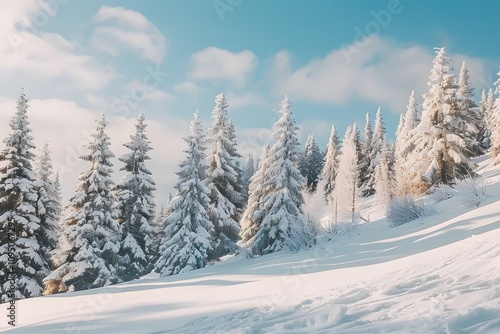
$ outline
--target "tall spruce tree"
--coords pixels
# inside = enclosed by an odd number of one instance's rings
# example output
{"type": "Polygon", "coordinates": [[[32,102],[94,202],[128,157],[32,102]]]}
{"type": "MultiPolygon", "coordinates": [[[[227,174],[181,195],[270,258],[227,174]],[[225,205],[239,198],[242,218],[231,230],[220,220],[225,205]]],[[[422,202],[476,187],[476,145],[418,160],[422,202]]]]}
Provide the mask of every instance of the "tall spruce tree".
{"type": "Polygon", "coordinates": [[[104,115],[97,121],[96,131],[91,135],[93,139],[87,147],[90,152],[80,158],[90,164],[90,168],[80,173],[74,196],[70,200],[68,208],[69,213],[61,223],[60,250],[53,259],[57,267],[44,281],[47,294],[67,289],[72,290],[82,290],[100,287],[117,282],[116,270],[119,248],[119,226],[113,217],[114,197],[111,189],[114,184],[111,178],[112,170],[111,160],[114,156],[110,149],[110,139],[106,133],[106,129],[109,124],[104,115]]]}
{"type": "Polygon", "coordinates": [[[402,196],[412,193],[412,184],[416,178],[419,183],[420,176],[412,171],[412,164],[407,157],[414,148],[411,132],[419,123],[418,108],[415,92],[412,90],[407,107],[407,110],[403,118],[404,122],[400,130],[396,135],[396,141],[394,149],[394,153],[395,161],[393,166],[394,176],[393,192],[397,195],[402,196]]]}
{"type": "Polygon", "coordinates": [[[296,133],[298,129],[292,116],[290,100],[285,95],[280,112],[282,116],[275,124],[276,130],[274,134],[276,141],[270,150],[266,162],[268,166],[266,173],[266,180],[263,186],[266,193],[263,199],[264,207],[262,214],[263,219],[249,246],[250,252],[254,255],[259,255],[285,249],[297,250],[304,245],[310,245],[312,241],[311,229],[306,223],[302,207],[304,203],[302,191],[306,181],[298,169],[300,151],[296,133]]]}
{"type": "Polygon", "coordinates": [[[209,190],[206,185],[206,172],[205,139],[201,123],[198,117],[198,113],[195,113],[194,119],[191,123],[189,136],[185,140],[188,145],[186,159],[180,163],[179,179],[176,187],[177,193],[170,204],[171,211],[166,218],[164,236],[160,245],[160,256],[155,265],[155,271],[159,272],[162,277],[205,267],[208,259],[208,252],[210,248],[210,235],[213,231],[213,225],[209,218],[207,210],[209,205],[209,190]]]}
{"type": "Polygon", "coordinates": [[[323,160],[324,158],[315,139],[313,134],[309,134],[305,145],[305,149],[300,161],[299,169],[301,173],[306,179],[306,186],[309,193],[314,193],[316,190],[318,182],[323,166],[323,160]]]}
{"type": "Polygon", "coordinates": [[[121,238],[117,274],[122,281],[129,281],[147,273],[151,269],[149,264],[152,254],[155,211],[154,195],[155,185],[152,175],[145,162],[150,159],[148,152],[152,149],[146,133],[145,115],[141,113],[135,126],[135,134],[130,136],[131,141],[123,145],[131,151],[118,159],[125,165],[120,169],[127,173],[116,187],[116,215],[121,228],[121,238]]]}
{"type": "Polygon", "coordinates": [[[248,154],[243,171],[242,183],[243,193],[245,197],[245,202],[247,202],[248,201],[250,180],[253,175],[254,175],[255,171],[255,165],[254,158],[252,154],[248,154]]]}
{"type": "Polygon", "coordinates": [[[32,168],[31,162],[34,157],[32,152],[34,146],[27,114],[28,102],[23,91],[17,102],[16,112],[9,122],[11,132],[4,140],[5,147],[0,153],[0,281],[1,303],[26,298],[38,296],[42,294],[42,278],[49,273],[48,265],[42,254],[37,236],[40,229],[39,220],[36,216],[37,191],[35,185],[35,174],[32,168]]]}
{"type": "Polygon", "coordinates": [[[416,145],[409,156],[409,161],[412,165],[412,170],[418,177],[419,183],[415,184],[414,193],[421,193],[427,190],[432,184],[439,183],[447,184],[451,183],[457,178],[471,174],[474,166],[467,157],[467,149],[463,134],[457,131],[461,120],[458,106],[456,93],[458,88],[454,75],[449,74],[450,67],[448,65],[450,61],[443,48],[437,48],[428,84],[429,90],[424,96],[422,119],[418,126],[412,132],[412,145],[416,145]]]}
{"type": "Polygon", "coordinates": [[[477,156],[484,153],[480,144],[480,135],[483,131],[481,130],[486,127],[483,116],[481,118],[479,107],[473,98],[475,93],[470,84],[470,76],[465,62],[463,62],[459,74],[458,86],[456,92],[454,108],[450,111],[454,120],[449,122],[450,131],[461,135],[465,142],[466,148],[465,152],[468,157],[477,156]]]}
{"type": "Polygon", "coordinates": [[[57,248],[58,244],[59,228],[58,224],[61,216],[61,209],[60,196],[58,186],[52,179],[53,175],[53,170],[48,143],[45,143],[35,164],[35,168],[36,180],[35,187],[38,193],[38,199],[36,205],[36,212],[39,219],[40,228],[36,231],[36,236],[40,246],[40,252],[51,268],[53,268],[51,256],[53,251],[57,248]]]}
{"type": "Polygon", "coordinates": [[[259,161],[260,161],[260,166],[250,179],[248,203],[241,220],[241,236],[240,245],[247,247],[253,243],[256,234],[259,229],[265,214],[264,201],[265,196],[267,195],[266,186],[265,186],[267,178],[266,174],[269,167],[269,161],[268,159],[269,155],[270,147],[267,143],[263,148],[259,161]]]}
{"type": "Polygon", "coordinates": [[[333,201],[333,191],[335,187],[335,180],[338,170],[339,156],[340,152],[339,145],[339,141],[336,130],[335,125],[332,125],[331,133],[329,139],[326,151],[324,166],[321,175],[321,184],[323,189],[325,201],[327,204],[333,201]]]}
{"type": "Polygon", "coordinates": [[[357,128],[355,123],[354,125],[347,128],[344,138],[342,148],[342,152],[340,156],[338,171],[335,183],[334,196],[336,199],[338,210],[341,215],[347,215],[353,224],[357,221],[358,213],[359,215],[358,199],[360,195],[359,182],[359,171],[357,143],[357,128]]]}
{"type": "Polygon", "coordinates": [[[209,131],[208,146],[209,144],[209,151],[207,159],[208,163],[207,175],[209,180],[208,185],[210,192],[210,204],[208,212],[211,221],[214,227],[212,238],[212,244],[210,248],[208,256],[210,260],[219,258],[230,253],[234,252],[238,249],[237,242],[239,239],[240,227],[238,223],[241,215],[240,211],[243,207],[243,196],[240,177],[241,175],[237,160],[239,156],[236,149],[234,129],[227,116],[227,105],[224,94],[219,94],[215,100],[215,106],[212,114],[213,124],[209,131]]]}
{"type": "Polygon", "coordinates": [[[365,197],[373,194],[374,192],[373,178],[374,172],[374,166],[372,161],[376,158],[375,157],[372,143],[373,139],[373,132],[370,117],[370,113],[367,113],[365,118],[364,137],[360,143],[359,160],[360,170],[359,183],[361,195],[365,197]]]}
{"type": "Polygon", "coordinates": [[[495,165],[500,163],[500,70],[498,74],[498,78],[499,77],[495,83],[496,89],[495,88],[496,99],[494,99],[493,91],[488,97],[488,104],[491,105],[489,113],[489,122],[490,126],[492,147],[491,148],[490,156],[493,161],[495,165]]]}

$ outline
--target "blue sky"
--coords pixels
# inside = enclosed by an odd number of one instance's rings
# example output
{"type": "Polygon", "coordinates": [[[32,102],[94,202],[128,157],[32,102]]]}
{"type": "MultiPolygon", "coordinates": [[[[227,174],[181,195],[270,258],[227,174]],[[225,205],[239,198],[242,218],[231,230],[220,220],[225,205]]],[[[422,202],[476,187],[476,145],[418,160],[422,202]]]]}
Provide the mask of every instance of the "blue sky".
{"type": "Polygon", "coordinates": [[[188,0],[143,2],[129,1],[24,0],[0,6],[3,13],[1,51],[4,55],[0,70],[1,133],[7,133],[6,124],[21,86],[25,87],[31,106],[34,135],[38,145],[45,140],[50,141],[56,164],[63,174],[65,197],[69,197],[76,183],[76,175],[87,166],[77,160],[94,125],[93,120],[103,109],[111,120],[113,148],[117,156],[125,152],[122,144],[133,129],[133,122],[139,110],[143,110],[149,121],[154,150],[151,166],[158,184],[158,196],[162,202],[175,182],[176,165],[183,156],[182,137],[186,135],[188,123],[197,108],[207,128],[216,93],[225,92],[240,141],[240,153],[258,155],[261,146],[272,139],[270,128],[276,119],[278,106],[285,93],[291,98],[302,141],[313,131],[321,146],[325,145],[332,123],[342,135],[347,125],[356,121],[362,128],[365,112],[373,114],[380,105],[391,138],[412,89],[420,96],[424,93],[435,47],[445,46],[457,67],[465,60],[468,64],[473,82],[478,89],[492,87],[500,61],[500,47],[494,25],[500,4],[493,1],[430,1],[416,0],[366,1],[230,0],[202,1],[188,0]]]}

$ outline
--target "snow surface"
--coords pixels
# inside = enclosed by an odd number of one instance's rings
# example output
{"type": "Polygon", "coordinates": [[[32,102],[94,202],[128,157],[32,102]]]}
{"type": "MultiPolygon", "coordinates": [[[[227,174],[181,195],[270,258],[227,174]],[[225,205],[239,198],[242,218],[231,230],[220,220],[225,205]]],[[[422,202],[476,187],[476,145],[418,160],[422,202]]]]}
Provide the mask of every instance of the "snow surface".
{"type": "MultiPolygon", "coordinates": [[[[163,278],[150,275],[136,281],[93,290],[28,299],[17,303],[18,326],[12,333],[385,333],[500,333],[500,168],[489,167],[486,157],[478,159],[488,182],[488,197],[477,207],[465,190],[436,204],[434,215],[391,228],[379,208],[372,207],[372,200],[363,204],[362,215],[371,219],[349,233],[324,235],[312,249],[295,253],[281,252],[253,259],[231,258],[203,269],[163,278]]],[[[3,316],[0,331],[10,330],[3,316]]]]}

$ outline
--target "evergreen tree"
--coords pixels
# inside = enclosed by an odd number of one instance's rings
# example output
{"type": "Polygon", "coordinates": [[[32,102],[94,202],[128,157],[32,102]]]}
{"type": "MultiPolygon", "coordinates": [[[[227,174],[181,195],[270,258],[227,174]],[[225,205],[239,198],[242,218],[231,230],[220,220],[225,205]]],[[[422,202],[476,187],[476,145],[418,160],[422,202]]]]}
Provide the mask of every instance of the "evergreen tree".
{"type": "Polygon", "coordinates": [[[170,204],[171,210],[166,219],[164,235],[160,247],[160,256],[155,265],[155,271],[159,272],[162,277],[205,267],[208,257],[207,253],[210,247],[210,234],[214,227],[209,219],[207,211],[209,203],[209,190],[206,185],[206,171],[205,140],[201,124],[198,117],[198,113],[195,113],[194,119],[191,123],[190,134],[185,140],[189,146],[185,151],[187,158],[180,164],[179,179],[176,186],[177,194],[170,204]]]}
{"type": "Polygon", "coordinates": [[[367,113],[364,131],[364,137],[362,142],[360,143],[361,147],[359,154],[360,175],[359,177],[361,196],[368,197],[366,196],[372,195],[374,191],[372,178],[374,173],[374,166],[372,162],[375,157],[374,155],[375,151],[374,151],[372,146],[373,136],[373,132],[370,119],[370,115],[371,114],[367,113]]]}
{"type": "Polygon", "coordinates": [[[380,156],[384,150],[389,151],[388,144],[386,138],[386,131],[382,116],[380,107],[379,107],[376,114],[375,121],[375,125],[372,138],[371,145],[370,153],[371,157],[370,162],[371,164],[368,170],[367,181],[364,186],[362,193],[363,197],[364,196],[372,195],[375,191],[375,171],[376,167],[379,163],[380,156]]]}
{"type": "Polygon", "coordinates": [[[159,258],[160,254],[160,250],[161,242],[164,236],[164,232],[166,227],[166,221],[167,217],[171,214],[172,210],[172,204],[173,196],[169,193],[166,205],[161,207],[158,211],[156,215],[154,224],[153,229],[154,230],[153,237],[153,242],[150,262],[155,264],[159,258]]]}
{"type": "Polygon", "coordinates": [[[327,204],[333,200],[333,191],[335,187],[335,180],[338,169],[339,159],[339,146],[337,133],[334,125],[333,124],[326,152],[324,165],[321,176],[321,183],[323,187],[324,195],[325,200],[327,204]]]}
{"type": "Polygon", "coordinates": [[[479,114],[482,121],[482,127],[479,128],[478,138],[481,149],[485,152],[491,147],[491,134],[489,120],[489,114],[490,108],[488,104],[488,99],[484,88],[481,95],[481,102],[479,108],[479,114]]]}
{"type": "Polygon", "coordinates": [[[428,84],[430,90],[424,96],[422,120],[412,132],[412,139],[415,146],[409,161],[413,165],[412,169],[415,174],[421,177],[421,182],[416,185],[413,192],[420,193],[427,190],[429,186],[435,183],[449,184],[455,179],[472,173],[473,166],[466,154],[466,142],[461,133],[457,133],[461,119],[456,96],[457,87],[454,76],[448,73],[450,60],[442,47],[436,50],[437,55],[434,60],[428,84]]]}
{"type": "Polygon", "coordinates": [[[413,140],[411,135],[412,131],[419,123],[418,110],[418,106],[414,90],[412,91],[409,100],[406,113],[403,118],[404,122],[400,130],[396,135],[396,141],[394,149],[395,162],[393,167],[394,173],[394,179],[393,190],[396,195],[403,196],[412,193],[412,182],[418,181],[421,177],[412,172],[412,164],[407,157],[413,151],[414,147],[413,140]]]}
{"type": "Polygon", "coordinates": [[[243,186],[243,192],[245,196],[245,202],[249,201],[248,200],[249,194],[249,186],[251,177],[254,175],[255,171],[255,167],[254,158],[252,154],[249,154],[247,158],[243,172],[242,182],[243,186]]]}
{"type": "Polygon", "coordinates": [[[335,183],[334,195],[338,208],[339,213],[344,214],[348,214],[353,224],[356,222],[358,213],[358,198],[360,194],[359,186],[359,168],[358,161],[357,138],[357,128],[355,123],[354,125],[347,128],[343,142],[342,151],[339,161],[338,171],[335,183]]]}
{"type": "Polygon", "coordinates": [[[148,263],[152,255],[153,239],[153,229],[155,213],[154,195],[155,183],[152,178],[150,170],[146,167],[145,162],[151,158],[147,155],[151,148],[146,133],[145,115],[141,113],[137,121],[135,134],[130,136],[131,141],[123,145],[131,151],[118,159],[125,165],[121,168],[126,174],[116,187],[116,194],[117,204],[116,213],[121,229],[121,237],[117,275],[122,281],[129,281],[147,273],[150,269],[148,263]]]}
{"type": "Polygon", "coordinates": [[[310,244],[312,240],[312,235],[308,226],[306,225],[302,207],[304,202],[302,191],[305,184],[305,179],[297,168],[300,152],[298,147],[299,145],[296,133],[297,129],[290,109],[292,105],[286,95],[279,110],[282,115],[279,120],[275,123],[276,131],[274,135],[276,142],[270,149],[266,162],[269,166],[266,171],[266,180],[263,186],[266,193],[263,199],[264,207],[262,215],[263,219],[249,247],[250,252],[255,255],[273,252],[284,249],[298,250],[301,246],[310,244]]]}
{"type": "Polygon", "coordinates": [[[463,62],[459,75],[458,87],[456,94],[456,108],[452,109],[454,121],[450,123],[450,131],[461,135],[465,142],[466,148],[467,148],[465,152],[469,157],[480,155],[484,153],[480,145],[479,138],[483,128],[485,128],[484,118],[481,117],[477,103],[473,100],[474,94],[469,82],[470,76],[465,62],[463,62]]]}
{"type": "Polygon", "coordinates": [[[234,129],[229,122],[227,118],[227,106],[224,94],[216,96],[215,107],[212,114],[214,120],[212,126],[209,131],[209,153],[207,158],[208,164],[208,187],[210,191],[210,206],[208,211],[210,219],[214,227],[212,238],[212,244],[210,248],[208,256],[209,260],[216,259],[228,254],[237,250],[236,242],[239,240],[240,227],[238,223],[240,216],[239,210],[243,207],[243,197],[241,185],[239,168],[236,160],[239,156],[236,151],[236,146],[234,133],[234,129]]]}
{"type": "Polygon", "coordinates": [[[488,103],[491,103],[492,107],[490,109],[489,121],[491,134],[491,140],[492,144],[491,151],[490,155],[495,165],[500,163],[500,94],[500,70],[498,73],[499,79],[495,83],[496,88],[495,93],[497,96],[493,103],[490,102],[493,98],[493,93],[491,93],[491,100],[490,97],[488,103]]]}
{"type": "Polygon", "coordinates": [[[59,229],[58,225],[61,214],[60,194],[58,194],[58,187],[52,179],[53,174],[53,170],[48,143],[45,143],[37,160],[35,166],[36,181],[35,185],[38,195],[38,199],[36,205],[36,214],[40,221],[40,227],[35,234],[40,246],[40,252],[51,269],[53,267],[51,258],[53,250],[57,249],[59,229]]]}
{"type": "Polygon", "coordinates": [[[383,148],[378,160],[379,160],[375,170],[375,197],[378,205],[385,207],[389,205],[392,194],[391,186],[392,182],[391,172],[389,166],[389,153],[387,148],[387,144],[383,143],[383,148]]]}
{"type": "Polygon", "coordinates": [[[249,196],[248,203],[241,220],[241,239],[240,244],[247,247],[254,242],[254,237],[259,229],[265,214],[264,201],[265,196],[268,194],[267,190],[265,186],[267,179],[266,174],[269,167],[269,155],[270,147],[267,143],[263,148],[262,153],[259,160],[260,162],[258,170],[253,175],[250,180],[249,191],[249,196]]]}
{"type": "Polygon", "coordinates": [[[309,134],[305,145],[305,149],[301,161],[299,168],[301,173],[306,179],[306,184],[307,190],[311,193],[315,193],[318,182],[323,166],[323,160],[324,158],[313,136],[315,135],[309,134]]]}
{"type": "Polygon", "coordinates": [[[80,158],[90,163],[90,168],[80,174],[78,178],[79,182],[76,187],[75,194],[70,200],[68,208],[69,213],[61,223],[62,231],[59,239],[61,248],[54,258],[54,262],[57,267],[44,281],[47,294],[66,289],[72,290],[81,290],[100,287],[116,282],[116,266],[118,258],[119,244],[119,227],[113,216],[114,198],[111,190],[113,185],[111,177],[112,171],[111,159],[115,156],[110,150],[110,140],[105,131],[109,124],[104,115],[102,115],[92,136],[93,140],[88,144],[89,153],[80,158]]]}
{"type": "Polygon", "coordinates": [[[37,235],[40,228],[39,220],[36,216],[36,210],[37,194],[35,184],[35,175],[32,169],[31,162],[34,156],[32,152],[34,146],[27,114],[28,102],[23,91],[17,102],[16,111],[9,124],[11,132],[4,140],[5,147],[0,153],[0,276],[0,303],[26,298],[38,296],[42,294],[42,278],[49,273],[48,265],[41,253],[37,235]]]}

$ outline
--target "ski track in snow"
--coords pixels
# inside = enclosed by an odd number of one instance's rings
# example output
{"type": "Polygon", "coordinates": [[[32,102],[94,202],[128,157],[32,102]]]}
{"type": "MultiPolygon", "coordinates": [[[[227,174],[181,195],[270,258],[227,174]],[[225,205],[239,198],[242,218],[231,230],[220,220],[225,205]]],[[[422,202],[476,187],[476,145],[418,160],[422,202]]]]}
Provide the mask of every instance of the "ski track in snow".
{"type": "Polygon", "coordinates": [[[11,330],[3,319],[0,330],[18,333],[231,333],[239,334],[282,333],[500,333],[500,168],[490,168],[483,156],[478,161],[489,182],[488,189],[489,197],[478,207],[468,204],[466,194],[458,194],[435,205],[436,214],[393,228],[385,220],[380,210],[366,202],[364,215],[371,216],[371,221],[343,235],[327,235],[318,239],[318,244],[310,250],[293,253],[281,252],[254,259],[233,258],[203,269],[160,279],[150,275],[137,281],[94,290],[29,299],[18,302],[18,328],[11,330]]]}

